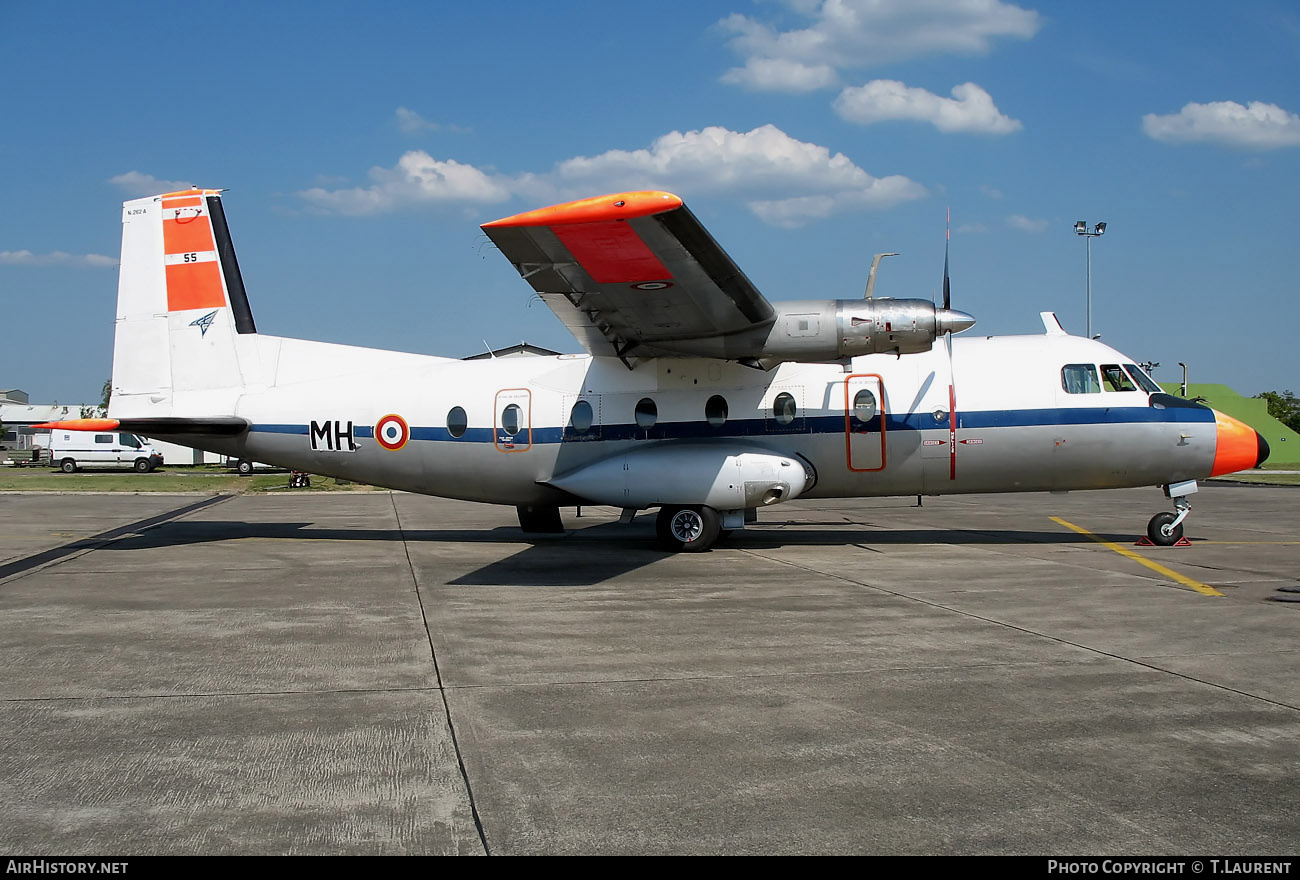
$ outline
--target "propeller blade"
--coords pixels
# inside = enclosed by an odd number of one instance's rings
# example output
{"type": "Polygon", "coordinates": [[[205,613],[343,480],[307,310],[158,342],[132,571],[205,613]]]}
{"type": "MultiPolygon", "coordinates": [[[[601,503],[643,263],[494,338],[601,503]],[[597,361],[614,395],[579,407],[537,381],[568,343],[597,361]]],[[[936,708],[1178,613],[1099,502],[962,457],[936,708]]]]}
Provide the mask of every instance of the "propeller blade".
{"type": "Polygon", "coordinates": [[[945,337],[949,383],[949,437],[950,459],[950,480],[956,480],[957,440],[956,436],[957,420],[957,407],[955,389],[955,377],[953,367],[953,333],[970,326],[975,322],[968,314],[951,312],[949,265],[950,233],[950,208],[946,210],[945,247],[945,260],[943,280],[943,306],[947,325],[945,337]]]}
{"type": "Polygon", "coordinates": [[[946,212],[946,222],[945,261],[943,279],[943,308],[946,310],[951,308],[949,269],[950,225],[950,207],[946,212]]]}

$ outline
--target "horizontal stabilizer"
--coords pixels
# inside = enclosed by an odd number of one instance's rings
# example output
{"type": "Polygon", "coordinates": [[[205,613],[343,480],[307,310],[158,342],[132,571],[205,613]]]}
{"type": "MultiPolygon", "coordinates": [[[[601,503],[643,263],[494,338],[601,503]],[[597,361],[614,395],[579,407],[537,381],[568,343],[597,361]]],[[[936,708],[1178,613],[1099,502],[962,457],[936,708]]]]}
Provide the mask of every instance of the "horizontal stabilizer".
{"type": "Polygon", "coordinates": [[[248,431],[249,421],[238,417],[189,418],[177,417],[160,417],[156,418],[131,418],[120,420],[105,418],[88,418],[56,421],[37,424],[34,428],[82,431],[107,431],[120,430],[151,437],[161,437],[171,435],[193,435],[232,436],[248,431]]]}

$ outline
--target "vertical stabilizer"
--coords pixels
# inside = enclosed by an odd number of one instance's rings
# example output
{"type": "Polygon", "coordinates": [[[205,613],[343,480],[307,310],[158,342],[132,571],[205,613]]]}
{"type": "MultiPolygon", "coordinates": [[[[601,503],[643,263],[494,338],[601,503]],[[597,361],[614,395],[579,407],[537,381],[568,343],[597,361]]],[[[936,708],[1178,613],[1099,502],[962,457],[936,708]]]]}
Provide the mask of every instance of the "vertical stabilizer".
{"type": "Polygon", "coordinates": [[[231,412],[242,388],[257,377],[248,375],[252,358],[240,358],[239,336],[256,333],[218,191],[196,189],[129,201],[123,205],[123,235],[116,324],[111,406],[114,418],[185,415],[196,405],[207,411],[223,406],[231,412]]]}

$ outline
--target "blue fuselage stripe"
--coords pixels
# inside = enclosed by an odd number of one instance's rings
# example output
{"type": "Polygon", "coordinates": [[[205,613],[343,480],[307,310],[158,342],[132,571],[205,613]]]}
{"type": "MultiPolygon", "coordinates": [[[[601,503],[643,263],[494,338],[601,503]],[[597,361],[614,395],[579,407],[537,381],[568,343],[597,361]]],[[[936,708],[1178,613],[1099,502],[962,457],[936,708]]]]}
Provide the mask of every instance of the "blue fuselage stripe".
{"type": "MultiPolygon", "coordinates": [[[[701,421],[660,423],[648,428],[632,424],[597,425],[580,434],[571,427],[534,427],[531,432],[532,444],[604,441],[686,439],[823,434],[842,434],[845,430],[845,416],[833,415],[797,418],[784,426],[771,418],[731,420],[717,427],[701,421]]],[[[1212,423],[1215,415],[1209,408],[1104,407],[1100,408],[1055,408],[957,412],[957,428],[966,429],[1085,425],[1212,423]]],[[[491,428],[469,428],[459,437],[453,437],[446,427],[411,427],[411,440],[468,443],[493,443],[508,440],[508,435],[491,428]]],[[[950,422],[946,412],[885,416],[887,431],[920,431],[946,428],[950,422]]],[[[308,436],[308,424],[253,424],[251,432],[308,436]]],[[[880,431],[879,415],[863,425],[853,418],[854,430],[880,431]]],[[[373,426],[354,425],[355,438],[373,438],[373,426]]],[[[524,438],[516,434],[515,443],[524,438]]]]}

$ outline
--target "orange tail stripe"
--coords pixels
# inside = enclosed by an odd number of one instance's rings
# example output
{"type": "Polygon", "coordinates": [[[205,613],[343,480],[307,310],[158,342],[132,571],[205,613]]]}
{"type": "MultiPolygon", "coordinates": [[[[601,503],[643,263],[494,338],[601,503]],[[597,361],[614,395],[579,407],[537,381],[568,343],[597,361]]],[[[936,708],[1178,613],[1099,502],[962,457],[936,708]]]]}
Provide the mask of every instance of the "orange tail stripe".
{"type": "Polygon", "coordinates": [[[202,201],[200,197],[177,198],[168,198],[164,197],[163,204],[163,209],[172,209],[184,207],[197,207],[201,205],[202,201]]]}
{"type": "Polygon", "coordinates": [[[210,260],[206,262],[173,264],[166,266],[167,299],[169,312],[205,308],[219,308],[225,306],[225,299],[218,262],[210,260]]]}
{"type": "Polygon", "coordinates": [[[205,215],[195,217],[174,219],[163,218],[164,253],[169,255],[193,252],[205,252],[215,250],[213,235],[209,218],[205,215]]]}

